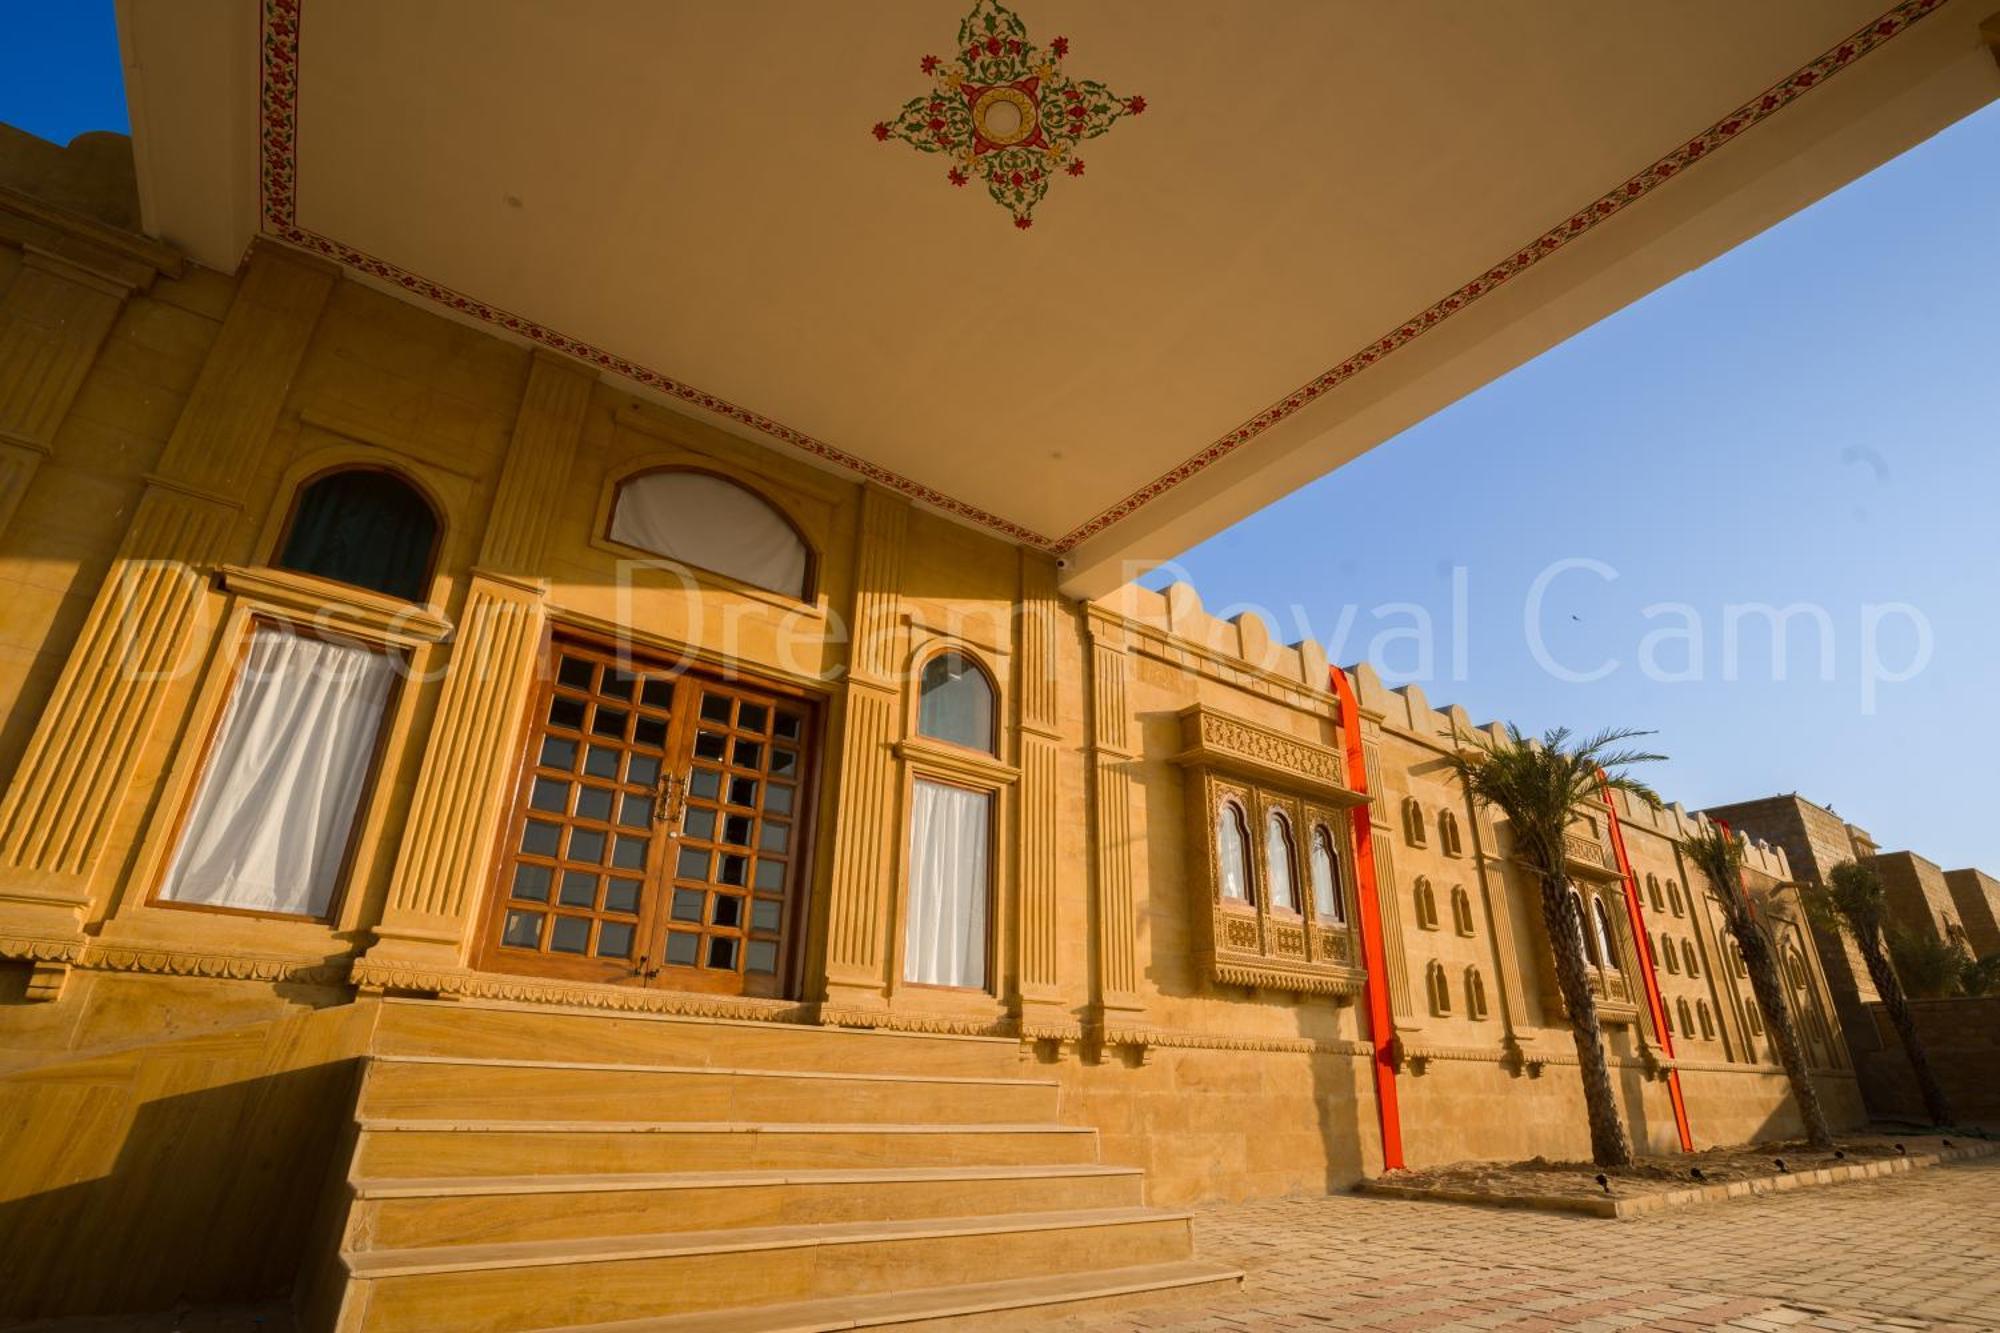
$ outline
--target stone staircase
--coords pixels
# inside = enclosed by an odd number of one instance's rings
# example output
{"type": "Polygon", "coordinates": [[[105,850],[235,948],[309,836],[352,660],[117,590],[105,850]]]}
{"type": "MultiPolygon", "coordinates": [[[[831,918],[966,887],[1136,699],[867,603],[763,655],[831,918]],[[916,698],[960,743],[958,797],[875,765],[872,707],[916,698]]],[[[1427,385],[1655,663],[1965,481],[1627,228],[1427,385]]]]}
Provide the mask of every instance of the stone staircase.
{"type": "Polygon", "coordinates": [[[365,1330],[804,1330],[1018,1323],[1032,1312],[1238,1282],[1236,1270],[1194,1259],[1188,1215],[1144,1208],[1141,1172],[1098,1163],[1095,1130],[1060,1123],[1056,1083],[1022,1077],[1017,1042],[483,1004],[385,1000],[359,1089],[336,1257],[328,1255],[307,1322],[349,1333],[365,1330]]]}

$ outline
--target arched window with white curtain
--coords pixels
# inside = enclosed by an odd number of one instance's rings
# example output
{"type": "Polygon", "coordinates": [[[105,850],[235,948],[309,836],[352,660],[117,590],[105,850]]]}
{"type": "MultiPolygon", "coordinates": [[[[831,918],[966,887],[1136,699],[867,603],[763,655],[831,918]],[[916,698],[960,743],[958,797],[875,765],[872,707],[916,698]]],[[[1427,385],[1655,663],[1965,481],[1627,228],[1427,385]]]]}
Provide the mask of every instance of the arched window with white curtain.
{"type": "Polygon", "coordinates": [[[1222,801],[1217,810],[1216,844],[1217,849],[1219,893],[1224,900],[1247,903],[1253,900],[1249,873],[1247,852],[1248,836],[1241,808],[1233,801],[1222,801]]]}
{"type": "Polygon", "coordinates": [[[621,483],[615,496],[608,536],[615,542],[731,578],[741,583],[803,601],[811,599],[812,558],[808,546],[788,518],[764,498],[732,480],[711,473],[684,469],[667,469],[640,474],[621,483]]]}
{"type": "Polygon", "coordinates": [[[1607,911],[1601,898],[1592,895],[1592,913],[1597,939],[1597,946],[1603,967],[1616,970],[1617,966],[1616,955],[1611,944],[1614,938],[1607,911]]]}
{"type": "Polygon", "coordinates": [[[1597,944],[1596,933],[1591,923],[1581,896],[1573,889],[1569,895],[1576,928],[1587,962],[1594,966],[1602,966],[1603,958],[1597,944]]]}
{"type": "Polygon", "coordinates": [[[1331,832],[1325,825],[1317,825],[1313,831],[1310,860],[1314,912],[1317,919],[1324,923],[1344,923],[1344,897],[1341,887],[1338,859],[1331,832]]]}
{"type": "Polygon", "coordinates": [[[1293,847],[1289,823],[1280,812],[1274,810],[1267,813],[1265,839],[1265,856],[1269,889],[1269,905],[1272,909],[1295,913],[1300,911],[1293,847]]]}
{"type": "Polygon", "coordinates": [[[324,637],[278,621],[257,621],[253,628],[159,894],[161,900],[202,907],[319,918],[330,916],[350,840],[368,786],[379,732],[399,679],[402,655],[361,642],[324,637]]]}
{"type": "Polygon", "coordinates": [[[913,781],[904,978],[918,984],[977,989],[987,985],[992,817],[992,793],[919,776],[913,781]]]}

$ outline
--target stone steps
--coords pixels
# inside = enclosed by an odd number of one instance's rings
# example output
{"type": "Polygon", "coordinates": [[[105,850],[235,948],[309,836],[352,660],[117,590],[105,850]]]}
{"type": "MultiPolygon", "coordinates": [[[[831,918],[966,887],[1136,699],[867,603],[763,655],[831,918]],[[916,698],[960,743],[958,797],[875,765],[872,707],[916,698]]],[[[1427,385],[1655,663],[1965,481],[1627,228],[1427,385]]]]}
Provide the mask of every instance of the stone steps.
{"type": "Polygon", "coordinates": [[[745,1306],[881,1294],[958,1284],[970,1273],[1051,1275],[1169,1263],[1187,1258],[1190,1242],[1187,1214],[1126,1208],[1045,1213],[786,1226],[359,1252],[348,1257],[350,1327],[395,1333],[449,1328],[467,1333],[492,1333],[650,1316],[735,1310],[745,1306]]]}
{"type": "Polygon", "coordinates": [[[358,1181],[348,1243],[351,1250],[510,1242],[688,1230],[1138,1207],[1143,1201],[1143,1174],[1133,1167],[1040,1165],[1004,1166],[445,1178],[358,1181]]]}
{"type": "Polygon", "coordinates": [[[649,1119],[663,1106],[671,1107],[677,1120],[751,1123],[820,1121],[966,1124],[1053,1121],[1057,1113],[1057,1084],[1013,1078],[863,1073],[431,1056],[390,1055],[371,1058],[361,1091],[360,1116],[380,1120],[511,1118],[624,1121],[649,1119]]]}
{"type": "Polygon", "coordinates": [[[1242,1279],[1240,1271],[1199,1259],[1041,1277],[1028,1277],[892,1293],[777,1304],[743,1310],[660,1317],[540,1330],[535,1333],[834,1333],[841,1330],[894,1326],[900,1329],[1011,1330],[1038,1312],[1065,1315],[1153,1302],[1178,1294],[1234,1289],[1242,1279]]]}
{"type": "Polygon", "coordinates": [[[392,998],[384,1001],[357,1095],[353,1153],[305,1314],[310,1326],[346,1332],[449,1329],[497,1333],[584,1326],[672,1330],[978,1325],[1009,1327],[1037,1311],[1238,1280],[1240,1273],[1194,1260],[1188,1215],[1145,1208],[1141,1172],[1099,1164],[1096,1130],[1060,1123],[1059,1085],[1036,1077],[1014,1040],[831,1029],[797,1024],[392,998]]]}

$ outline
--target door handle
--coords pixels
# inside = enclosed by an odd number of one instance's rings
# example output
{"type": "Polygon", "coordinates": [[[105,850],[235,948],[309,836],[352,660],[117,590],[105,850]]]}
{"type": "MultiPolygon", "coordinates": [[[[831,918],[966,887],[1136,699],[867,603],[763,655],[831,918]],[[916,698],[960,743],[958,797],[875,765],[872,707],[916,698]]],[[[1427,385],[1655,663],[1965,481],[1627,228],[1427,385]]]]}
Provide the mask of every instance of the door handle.
{"type": "Polygon", "coordinates": [[[671,833],[676,802],[681,788],[682,779],[672,773],[662,777],[655,794],[653,817],[656,824],[667,824],[671,833]]]}

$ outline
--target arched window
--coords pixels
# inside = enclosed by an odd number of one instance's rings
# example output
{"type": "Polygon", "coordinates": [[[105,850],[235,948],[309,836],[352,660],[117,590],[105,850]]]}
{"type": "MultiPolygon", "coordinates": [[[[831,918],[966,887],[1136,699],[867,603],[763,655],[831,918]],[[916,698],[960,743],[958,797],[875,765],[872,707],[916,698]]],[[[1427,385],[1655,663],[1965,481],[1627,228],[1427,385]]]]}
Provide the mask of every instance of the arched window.
{"type": "Polygon", "coordinates": [[[1665,905],[1659,881],[1656,875],[1648,874],[1646,882],[1650,905],[1655,912],[1665,911],[1665,905]]]}
{"type": "Polygon", "coordinates": [[[1241,808],[1233,801],[1225,801],[1218,807],[1216,836],[1220,895],[1227,900],[1249,903],[1253,899],[1246,856],[1247,833],[1241,808]]]}
{"type": "Polygon", "coordinates": [[[1419,877],[1415,883],[1413,894],[1417,924],[1421,929],[1432,930],[1438,929],[1438,918],[1434,892],[1431,884],[1426,877],[1419,877]]]}
{"type": "Polygon", "coordinates": [[[1338,860],[1330,830],[1323,824],[1314,827],[1311,845],[1310,862],[1314,915],[1321,922],[1344,923],[1344,898],[1341,887],[1338,860]]]}
{"type": "Polygon", "coordinates": [[[1453,812],[1446,810],[1439,813],[1439,827],[1441,850],[1447,855],[1456,857],[1462,854],[1462,846],[1457,818],[1453,812]]]}
{"type": "Polygon", "coordinates": [[[1463,886],[1454,886],[1451,897],[1455,932],[1463,936],[1470,936],[1475,933],[1474,918],[1468,893],[1463,886]]]}
{"type": "Polygon", "coordinates": [[[437,515],[419,490],[396,474],[377,468],[356,468],[328,473],[306,484],[298,494],[275,560],[277,567],[310,574],[413,602],[425,600],[439,531],[437,515]]]}
{"type": "Polygon", "coordinates": [[[1796,952],[1788,948],[1785,955],[1785,966],[1787,975],[1793,989],[1802,990],[1807,988],[1807,977],[1803,963],[1796,952]]]}
{"type": "Polygon", "coordinates": [[[1572,889],[1570,899],[1576,925],[1587,962],[1594,966],[1603,966],[1603,957],[1596,942],[1596,933],[1592,926],[1580,895],[1572,889]]]}
{"type": "Polygon", "coordinates": [[[1714,1036],[1714,1028],[1710,1009],[1706,1001],[1702,1000],[1697,1002],[1696,1010],[1703,1040],[1712,1040],[1714,1036]]]}
{"type": "Polygon", "coordinates": [[[950,650],[931,657],[921,669],[917,731],[924,736],[988,753],[994,750],[994,710],[993,687],[985,674],[968,656],[950,650]]]}
{"type": "Polygon", "coordinates": [[[1755,1001],[1747,1001],[1746,1006],[1746,1012],[1750,1029],[1753,1034],[1761,1035],[1763,1031],[1763,1025],[1760,1011],[1755,1001]]]}
{"type": "Polygon", "coordinates": [[[1484,1020],[1488,1015],[1488,1006],[1486,990],[1482,976],[1477,966],[1470,966],[1466,969],[1465,980],[1468,1016],[1475,1020],[1484,1020]]]}
{"type": "Polygon", "coordinates": [[[1682,954],[1686,972],[1689,977],[1697,977],[1701,976],[1697,955],[1691,940],[1682,942],[1682,954]]]}
{"type": "Polygon", "coordinates": [[[1670,909],[1673,915],[1677,917],[1683,915],[1683,901],[1680,888],[1677,882],[1673,880],[1668,880],[1666,885],[1668,893],[1670,909]]]}
{"type": "Polygon", "coordinates": [[[1410,845],[1418,847],[1426,846],[1425,818],[1421,806],[1413,796],[1403,801],[1403,815],[1406,838],[1410,845]]]}
{"type": "Polygon", "coordinates": [[[1692,1012],[1687,1000],[1683,997],[1676,1003],[1680,1031],[1689,1038],[1693,1037],[1695,1029],[1692,1012]]]}
{"type": "Polygon", "coordinates": [[[1663,931],[1660,936],[1659,956],[1668,972],[1677,975],[1679,971],[1679,956],[1673,940],[1663,931]]]}
{"type": "Polygon", "coordinates": [[[1616,958],[1611,942],[1614,937],[1606,909],[1601,899],[1593,896],[1592,905],[1598,948],[1605,967],[1616,970],[1617,966],[1616,958]]]}
{"type": "Polygon", "coordinates": [[[640,474],[620,484],[614,502],[609,534],[613,541],[727,576],[742,583],[803,601],[810,599],[811,559],[808,547],[788,518],[756,493],[727,478],[700,471],[671,469],[640,474]]]}
{"type": "Polygon", "coordinates": [[[1433,959],[1428,966],[1426,976],[1426,985],[1433,1015],[1443,1016],[1451,1014],[1451,1000],[1447,975],[1442,965],[1433,959]]]}
{"type": "Polygon", "coordinates": [[[1273,810],[1267,814],[1265,846],[1269,894],[1269,905],[1272,909],[1296,913],[1300,911],[1291,830],[1283,814],[1273,810]]]}

